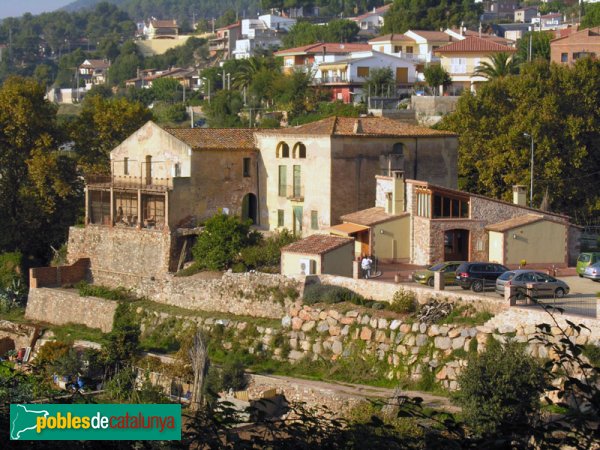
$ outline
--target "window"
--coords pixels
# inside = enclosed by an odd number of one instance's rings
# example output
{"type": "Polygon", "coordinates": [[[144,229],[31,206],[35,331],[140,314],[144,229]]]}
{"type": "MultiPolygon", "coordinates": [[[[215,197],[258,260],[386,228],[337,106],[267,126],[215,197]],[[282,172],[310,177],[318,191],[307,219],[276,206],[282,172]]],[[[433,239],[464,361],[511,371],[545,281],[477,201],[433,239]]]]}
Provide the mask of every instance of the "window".
{"type": "Polygon", "coordinates": [[[294,198],[297,198],[302,197],[301,186],[301,166],[297,165],[293,165],[293,194],[294,198]]]}
{"type": "Polygon", "coordinates": [[[283,227],[284,225],[284,210],[280,209],[278,209],[277,214],[277,226],[279,227],[283,227]]]}
{"type": "Polygon", "coordinates": [[[283,165],[279,165],[279,185],[278,192],[279,196],[284,197],[286,196],[287,192],[287,166],[283,165]]]}
{"type": "Polygon", "coordinates": [[[401,53],[402,49],[402,47],[400,46],[394,46],[394,53],[401,53]]]}
{"type": "Polygon", "coordinates": [[[294,145],[293,154],[293,158],[299,158],[303,159],[306,158],[306,148],[304,144],[300,142],[299,142],[294,145]]]}
{"type": "Polygon", "coordinates": [[[451,197],[435,193],[433,196],[433,218],[469,218],[469,200],[451,197]]]}
{"type": "Polygon", "coordinates": [[[406,49],[406,53],[408,54],[412,54],[413,52],[413,47],[411,46],[407,46],[406,49]]]}
{"type": "Polygon", "coordinates": [[[417,192],[417,215],[423,217],[431,217],[431,194],[427,192],[417,192]]]}
{"type": "Polygon", "coordinates": [[[251,158],[243,158],[243,177],[248,177],[252,176],[250,174],[251,168],[250,170],[251,164],[251,158]]]}
{"type": "Polygon", "coordinates": [[[365,78],[369,76],[369,67],[357,67],[357,76],[365,78]]]}
{"type": "Polygon", "coordinates": [[[179,163],[175,163],[174,166],[174,171],[173,176],[176,177],[180,177],[181,175],[181,164],[179,163]]]}
{"type": "Polygon", "coordinates": [[[451,58],[451,63],[450,72],[452,73],[459,74],[466,73],[466,66],[467,68],[466,58],[451,58]]]}
{"type": "Polygon", "coordinates": [[[568,53],[561,53],[561,62],[564,63],[568,62],[568,53]]]}
{"type": "Polygon", "coordinates": [[[124,165],[124,169],[123,170],[124,175],[129,175],[129,171],[128,162],[129,158],[128,157],[124,157],[124,162],[123,160],[124,165]]]}
{"type": "Polygon", "coordinates": [[[146,184],[148,185],[152,184],[152,156],[148,154],[145,158],[146,166],[146,184]]]}
{"type": "Polygon", "coordinates": [[[393,145],[392,153],[395,155],[399,156],[403,156],[404,154],[404,144],[401,143],[397,143],[393,145]]]}
{"type": "Polygon", "coordinates": [[[289,146],[284,142],[280,142],[277,147],[276,153],[276,157],[279,158],[289,158],[289,146]]]}
{"type": "Polygon", "coordinates": [[[311,213],[311,229],[314,230],[318,230],[318,212],[314,210],[312,210],[311,213]]]}

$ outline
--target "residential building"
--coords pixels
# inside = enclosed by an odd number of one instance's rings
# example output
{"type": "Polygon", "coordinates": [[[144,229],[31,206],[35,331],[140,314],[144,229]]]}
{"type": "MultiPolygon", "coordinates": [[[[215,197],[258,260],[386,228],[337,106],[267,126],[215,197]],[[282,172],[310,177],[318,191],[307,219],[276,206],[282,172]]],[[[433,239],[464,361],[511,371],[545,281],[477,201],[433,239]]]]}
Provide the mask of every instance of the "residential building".
{"type": "Polygon", "coordinates": [[[473,36],[471,36],[463,40],[455,42],[439,49],[435,52],[441,57],[441,65],[450,75],[452,79],[452,90],[457,91],[466,89],[475,90],[477,83],[486,82],[485,78],[475,75],[476,68],[484,62],[491,62],[490,57],[495,54],[502,53],[515,54],[516,48],[499,44],[489,39],[483,39],[473,36]]]}
{"type": "Polygon", "coordinates": [[[440,31],[410,30],[403,34],[390,34],[371,39],[369,42],[373,50],[379,51],[384,53],[395,54],[409,59],[413,59],[421,63],[425,63],[434,62],[438,60],[434,53],[440,47],[447,45],[456,39],[447,33],[440,31]]]}
{"type": "Polygon", "coordinates": [[[519,23],[531,23],[532,19],[538,16],[538,6],[526,6],[518,9],[514,12],[514,22],[519,23]]]}
{"type": "Polygon", "coordinates": [[[464,28],[462,30],[458,29],[447,29],[444,31],[456,40],[456,41],[463,40],[469,37],[478,37],[482,39],[488,39],[493,42],[503,45],[511,46],[515,46],[516,42],[513,40],[500,36],[493,34],[484,33],[480,31],[475,31],[464,28]]]}
{"type": "Polygon", "coordinates": [[[164,129],[149,121],[119,145],[110,154],[111,174],[106,176],[91,176],[86,181],[86,224],[173,232],[178,228],[196,224],[222,210],[257,221],[258,174],[257,169],[258,153],[254,143],[253,130],[243,129],[164,129]]]}
{"type": "Polygon", "coordinates": [[[108,79],[108,71],[110,67],[110,61],[103,59],[86,59],[78,68],[79,79],[81,84],[85,85],[85,89],[87,90],[91,89],[94,85],[101,85],[106,83],[108,79]]]}
{"type": "Polygon", "coordinates": [[[188,89],[197,90],[200,86],[200,79],[197,68],[171,68],[166,70],[161,70],[151,69],[138,71],[138,77],[131,79],[125,81],[126,87],[147,88],[151,88],[154,81],[160,78],[172,78],[178,81],[183,86],[188,89]]]}
{"type": "Polygon", "coordinates": [[[550,42],[551,54],[551,61],[556,63],[565,64],[573,64],[577,59],[590,56],[593,57],[600,55],[600,27],[594,27],[575,32],[563,37],[556,38],[550,42]]]}
{"type": "Polygon", "coordinates": [[[236,42],[241,36],[241,22],[239,22],[223,27],[217,29],[216,31],[217,37],[209,40],[209,50],[212,55],[219,54],[224,59],[229,59],[233,57],[233,52],[236,46],[236,42]]]}
{"type": "Polygon", "coordinates": [[[285,275],[316,275],[325,274],[352,277],[352,262],[354,258],[354,239],[329,235],[312,235],[304,239],[300,240],[281,249],[281,273],[285,275]]]}
{"type": "Polygon", "coordinates": [[[487,21],[502,19],[512,19],[516,10],[519,8],[519,0],[484,0],[483,3],[484,11],[480,20],[487,21]]]}
{"type": "Polygon", "coordinates": [[[319,43],[282,50],[275,52],[274,55],[283,58],[283,72],[290,73],[296,70],[300,70],[314,74],[317,73],[319,64],[324,63],[333,63],[337,61],[349,58],[353,52],[369,51],[371,48],[368,44],[348,43],[319,43]]]}
{"type": "Polygon", "coordinates": [[[255,54],[256,50],[263,49],[277,49],[281,44],[282,35],[291,29],[297,20],[270,14],[267,15],[259,16],[258,19],[245,19],[241,21],[241,38],[236,41],[233,54],[236,59],[245,59],[249,58],[255,54]]]}
{"type": "Polygon", "coordinates": [[[260,149],[259,186],[260,226],[269,230],[286,228],[303,235],[312,234],[328,228],[337,223],[342,215],[371,206],[375,201],[375,174],[389,174],[391,170],[403,170],[412,177],[425,179],[437,184],[454,188],[457,186],[457,136],[452,133],[407,124],[385,118],[354,118],[332,117],[323,120],[296,127],[260,130],[256,132],[256,146],[260,149]]]}
{"type": "Polygon", "coordinates": [[[393,3],[389,3],[378,8],[374,7],[372,11],[362,14],[358,16],[349,18],[349,20],[356,22],[360,29],[359,34],[366,35],[377,33],[384,24],[384,17],[391,7],[393,3]]]}
{"type": "Polygon", "coordinates": [[[159,20],[152,18],[148,22],[144,24],[143,33],[146,39],[172,39],[176,38],[179,34],[179,28],[176,19],[168,20],[159,20]]]}
{"type": "Polygon", "coordinates": [[[515,268],[525,259],[528,267],[566,266],[577,257],[579,228],[571,224],[568,216],[533,209],[526,206],[526,187],[517,185],[513,189],[513,204],[503,201],[444,187],[421,181],[405,179],[402,172],[397,171],[388,176],[377,176],[376,197],[376,206],[341,216],[343,224],[332,227],[330,232],[340,236],[355,238],[355,257],[364,254],[370,254],[383,261],[404,262],[421,265],[428,265],[442,261],[493,261],[515,268]]]}
{"type": "Polygon", "coordinates": [[[529,23],[496,23],[491,25],[493,32],[497,35],[505,38],[511,41],[515,42],[522,38],[524,34],[535,29],[535,24],[529,23]]]}
{"type": "Polygon", "coordinates": [[[539,21],[540,27],[542,31],[553,30],[564,27],[563,22],[563,15],[560,13],[552,13],[540,16],[539,21]]]}
{"type": "MultiPolygon", "coordinates": [[[[392,72],[395,79],[395,85],[387,87],[394,95],[399,88],[407,90],[417,81],[416,65],[413,60],[373,51],[351,53],[349,58],[330,62],[325,62],[318,65],[318,69],[313,78],[313,83],[330,88],[332,93],[332,100],[338,100],[347,103],[365,101],[368,93],[363,91],[362,87],[374,69],[389,68],[392,72]]],[[[372,95],[382,94],[373,92],[372,95]]]]}

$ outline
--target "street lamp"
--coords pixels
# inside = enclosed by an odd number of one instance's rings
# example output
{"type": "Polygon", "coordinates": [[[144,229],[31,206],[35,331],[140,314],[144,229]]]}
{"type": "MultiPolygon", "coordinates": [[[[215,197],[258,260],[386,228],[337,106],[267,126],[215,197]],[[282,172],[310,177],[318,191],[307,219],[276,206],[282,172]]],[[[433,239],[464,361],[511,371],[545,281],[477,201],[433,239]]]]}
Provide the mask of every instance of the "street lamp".
{"type": "Polygon", "coordinates": [[[533,191],[534,169],[534,139],[532,134],[526,133],[522,133],[526,137],[530,137],[531,139],[531,151],[530,172],[530,207],[533,208],[533,191]]]}

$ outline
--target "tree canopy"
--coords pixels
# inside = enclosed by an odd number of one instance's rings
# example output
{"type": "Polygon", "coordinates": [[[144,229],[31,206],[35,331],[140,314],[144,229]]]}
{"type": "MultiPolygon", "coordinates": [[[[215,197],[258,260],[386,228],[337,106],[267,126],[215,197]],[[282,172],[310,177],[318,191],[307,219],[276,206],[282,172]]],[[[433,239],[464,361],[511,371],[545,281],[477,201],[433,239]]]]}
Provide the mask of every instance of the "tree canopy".
{"type": "Polygon", "coordinates": [[[299,22],[291,28],[288,34],[283,37],[283,48],[290,48],[313,44],[319,42],[327,42],[342,43],[354,41],[360,30],[358,26],[355,22],[345,19],[337,19],[331,21],[325,25],[318,25],[303,21],[299,22]]]}
{"type": "Polygon", "coordinates": [[[585,14],[581,22],[581,28],[588,28],[593,27],[600,26],[600,3],[585,3],[584,10],[585,14]]]}
{"type": "Polygon", "coordinates": [[[600,102],[600,62],[586,58],[580,60],[572,67],[552,65],[541,60],[522,66],[520,76],[495,79],[480,86],[476,95],[466,92],[459,101],[456,112],[445,117],[438,127],[459,133],[459,177],[460,187],[472,192],[510,200],[512,185],[519,184],[530,185],[530,139],[525,133],[534,136],[534,206],[539,206],[546,190],[550,192],[550,210],[579,217],[600,213],[600,194],[590,187],[600,174],[600,111],[597,106],[600,102]]]}
{"type": "Polygon", "coordinates": [[[449,0],[441,2],[437,0],[395,0],[385,17],[383,33],[403,33],[410,29],[417,30],[436,30],[463,25],[468,27],[478,25],[482,9],[481,3],[476,3],[472,0],[449,0]]]}

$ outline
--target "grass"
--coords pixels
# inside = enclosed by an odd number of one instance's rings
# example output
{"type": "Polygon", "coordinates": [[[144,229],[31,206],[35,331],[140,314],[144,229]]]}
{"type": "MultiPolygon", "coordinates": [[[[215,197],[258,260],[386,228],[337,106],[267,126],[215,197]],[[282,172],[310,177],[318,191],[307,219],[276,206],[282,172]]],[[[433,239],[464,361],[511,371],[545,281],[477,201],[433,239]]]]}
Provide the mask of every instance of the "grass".
{"type": "Polygon", "coordinates": [[[12,308],[7,311],[0,312],[0,319],[9,321],[17,323],[26,323],[27,321],[24,316],[25,314],[25,307],[18,307],[16,308],[12,308]]]}
{"type": "Polygon", "coordinates": [[[93,285],[84,281],[77,283],[76,287],[80,296],[86,296],[103,298],[105,299],[119,301],[132,301],[137,299],[130,289],[127,289],[123,287],[118,287],[114,289],[99,285],[93,285]]]}
{"type": "Polygon", "coordinates": [[[143,299],[136,302],[135,305],[146,310],[165,313],[173,316],[186,317],[191,317],[212,318],[216,320],[222,319],[223,320],[242,321],[249,322],[257,326],[270,327],[277,327],[281,324],[280,320],[242,315],[237,315],[228,313],[203,311],[199,310],[193,310],[155,302],[147,299],[143,299]]]}
{"type": "Polygon", "coordinates": [[[195,262],[193,264],[188,267],[177,272],[175,274],[176,277],[184,277],[193,275],[198,273],[202,271],[203,269],[200,265],[199,263],[195,262]]]}
{"type": "Polygon", "coordinates": [[[83,325],[70,323],[63,325],[51,325],[47,327],[55,334],[56,341],[68,342],[72,342],[76,340],[84,340],[101,343],[104,337],[104,333],[100,329],[94,328],[89,328],[83,325]]]}
{"type": "Polygon", "coordinates": [[[494,315],[487,311],[476,311],[470,306],[466,305],[462,305],[454,308],[451,313],[440,321],[439,324],[459,324],[469,326],[473,326],[482,325],[493,317],[494,315]]]}

